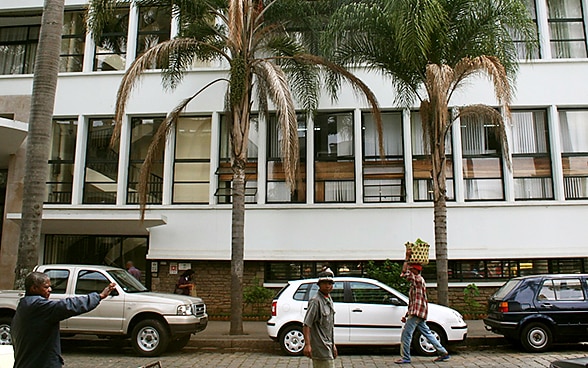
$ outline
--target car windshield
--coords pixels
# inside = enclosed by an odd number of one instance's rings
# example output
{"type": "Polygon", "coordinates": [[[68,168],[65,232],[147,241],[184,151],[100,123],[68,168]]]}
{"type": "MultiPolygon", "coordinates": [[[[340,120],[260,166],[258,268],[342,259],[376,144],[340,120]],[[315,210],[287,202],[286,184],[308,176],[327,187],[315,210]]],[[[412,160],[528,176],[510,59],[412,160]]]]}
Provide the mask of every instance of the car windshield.
{"type": "Polygon", "coordinates": [[[493,296],[494,299],[502,299],[506,297],[511,291],[517,287],[517,286],[521,281],[522,280],[512,279],[514,280],[510,280],[499,289],[493,296]]]}
{"type": "Polygon", "coordinates": [[[123,290],[128,293],[146,292],[149,290],[145,286],[141,284],[141,283],[125,270],[111,270],[107,272],[123,290]]]}

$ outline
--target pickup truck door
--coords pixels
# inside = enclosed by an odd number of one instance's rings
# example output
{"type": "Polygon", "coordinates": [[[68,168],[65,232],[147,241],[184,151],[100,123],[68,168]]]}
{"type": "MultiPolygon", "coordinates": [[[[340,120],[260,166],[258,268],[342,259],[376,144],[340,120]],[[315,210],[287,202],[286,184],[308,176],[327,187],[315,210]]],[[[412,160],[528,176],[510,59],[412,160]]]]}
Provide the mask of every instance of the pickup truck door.
{"type": "MultiPolygon", "coordinates": [[[[95,331],[103,333],[121,333],[123,328],[124,294],[117,287],[118,295],[111,295],[104,299],[97,308],[89,312],[69,319],[67,325],[67,331],[74,333],[78,331],[90,332],[95,331]]],[[[100,292],[111,282],[105,275],[98,271],[80,269],[77,273],[74,292],[75,295],[86,295],[93,291],[100,292]]]]}
{"type": "MultiPolygon", "coordinates": [[[[68,285],[74,281],[70,281],[70,271],[65,269],[48,269],[42,272],[48,275],[51,281],[51,292],[50,299],[57,300],[64,299],[70,295],[67,295],[68,285]]],[[[68,319],[67,319],[60,322],[60,329],[63,331],[67,330],[68,319]]]]}

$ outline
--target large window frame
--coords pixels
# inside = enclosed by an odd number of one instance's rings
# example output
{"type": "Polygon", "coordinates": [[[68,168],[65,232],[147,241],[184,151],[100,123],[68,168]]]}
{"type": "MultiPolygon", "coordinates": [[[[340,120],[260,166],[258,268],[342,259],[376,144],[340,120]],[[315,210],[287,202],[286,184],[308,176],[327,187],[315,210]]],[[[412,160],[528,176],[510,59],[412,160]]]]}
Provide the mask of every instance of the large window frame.
{"type": "Polygon", "coordinates": [[[211,136],[212,116],[181,116],[176,125],[176,134],[174,156],[173,190],[172,201],[173,204],[209,204],[210,182],[211,146],[211,136]]]}
{"type": "Polygon", "coordinates": [[[130,13],[128,7],[122,7],[114,10],[114,18],[108,22],[103,30],[99,41],[95,45],[94,54],[93,71],[102,71],[125,70],[126,66],[127,53],[128,31],[130,13]]]}
{"type": "Polygon", "coordinates": [[[113,118],[90,118],[88,124],[86,154],[84,178],[83,201],[84,204],[116,204],[119,160],[119,146],[111,147],[111,139],[114,129],[115,123],[113,118]]]}
{"type": "Polygon", "coordinates": [[[318,112],[314,118],[314,174],[315,178],[314,187],[314,203],[354,203],[356,198],[355,187],[355,152],[354,127],[355,123],[353,112],[318,112]]]}
{"type": "Polygon", "coordinates": [[[52,204],[71,204],[72,199],[75,156],[77,137],[77,126],[78,122],[77,118],[65,119],[67,118],[61,118],[52,120],[52,129],[50,155],[48,162],[49,168],[48,178],[46,183],[47,189],[47,197],[45,203],[52,204]]]}
{"type": "MultiPolygon", "coordinates": [[[[170,40],[171,34],[171,14],[162,7],[139,7],[138,30],[137,28],[136,58],[143,54],[152,47],[162,42],[170,40]]],[[[151,68],[156,68],[160,69],[166,66],[163,62],[159,64],[153,64],[151,68]]]]}
{"type": "Polygon", "coordinates": [[[291,190],[290,186],[286,183],[285,172],[283,166],[281,142],[282,144],[283,135],[278,122],[276,114],[271,114],[267,123],[267,165],[266,203],[305,203],[307,198],[306,193],[306,170],[307,166],[306,161],[307,156],[306,152],[307,142],[307,116],[303,113],[297,113],[297,129],[299,152],[299,157],[295,187],[291,190]]]}
{"type": "Polygon", "coordinates": [[[64,11],[64,20],[62,33],[61,48],[59,63],[59,72],[81,72],[83,68],[86,33],[86,24],[85,11],[81,10],[77,10],[73,11],[64,11]]]}
{"type": "Polygon", "coordinates": [[[546,110],[515,110],[511,111],[512,131],[512,168],[514,184],[514,201],[525,200],[545,200],[554,199],[553,182],[547,114],[546,110]]]}
{"type": "MultiPolygon", "coordinates": [[[[139,193],[140,179],[140,173],[146,157],[149,148],[160,126],[165,117],[133,117],[131,120],[131,129],[129,149],[129,158],[127,180],[127,195],[126,200],[127,204],[136,204],[140,203],[139,193]]],[[[148,180],[146,184],[146,204],[161,204],[163,195],[164,152],[164,148],[165,144],[161,144],[158,148],[158,153],[155,159],[151,163],[151,167],[148,180]]]]}
{"type": "Polygon", "coordinates": [[[561,143],[561,154],[564,184],[564,195],[566,200],[575,200],[588,199],[588,109],[559,109],[559,116],[561,143]]]}
{"type": "Polygon", "coordinates": [[[403,114],[400,110],[393,112],[382,112],[382,137],[384,152],[384,157],[380,157],[379,144],[379,136],[373,114],[365,112],[362,115],[362,130],[363,158],[362,162],[363,174],[363,203],[406,202],[403,136],[403,114]]]}
{"type": "Polygon", "coordinates": [[[32,74],[34,70],[34,65],[39,38],[41,19],[41,14],[31,14],[23,18],[27,24],[4,27],[0,27],[0,65],[0,74],[5,75],[28,74],[32,74]]]}
{"type": "Polygon", "coordinates": [[[464,189],[464,197],[465,201],[485,201],[496,200],[500,201],[505,200],[503,160],[502,155],[501,140],[496,134],[496,127],[493,122],[487,120],[483,117],[471,116],[462,117],[460,122],[461,136],[464,189]]]}
{"type": "Polygon", "coordinates": [[[547,0],[549,30],[552,58],[587,58],[586,34],[583,16],[582,0],[547,0]]]}
{"type": "MultiPolygon", "coordinates": [[[[220,141],[219,166],[216,171],[218,178],[218,186],[215,195],[219,204],[227,204],[232,203],[232,187],[233,173],[231,165],[231,139],[229,130],[230,126],[227,115],[221,115],[220,124],[220,141]]],[[[245,203],[257,203],[258,179],[258,157],[259,141],[260,137],[259,132],[259,117],[256,113],[250,115],[247,155],[247,161],[245,169],[245,203]]]]}
{"type": "MultiPolygon", "coordinates": [[[[424,134],[422,123],[421,115],[419,111],[411,111],[411,135],[413,182],[413,198],[415,202],[432,202],[434,199],[434,193],[432,171],[432,159],[428,145],[427,138],[424,134]]],[[[446,187],[446,197],[448,201],[455,201],[455,189],[452,139],[451,141],[452,132],[451,128],[447,133],[445,139],[445,153],[446,163],[445,167],[446,187]]]]}

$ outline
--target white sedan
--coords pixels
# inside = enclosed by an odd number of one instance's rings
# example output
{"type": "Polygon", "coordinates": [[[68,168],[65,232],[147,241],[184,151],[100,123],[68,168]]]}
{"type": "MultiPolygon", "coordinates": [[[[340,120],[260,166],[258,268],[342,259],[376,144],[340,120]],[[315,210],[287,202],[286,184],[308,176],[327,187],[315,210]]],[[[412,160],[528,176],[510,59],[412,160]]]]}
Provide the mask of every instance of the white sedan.
{"type": "MultiPolygon", "coordinates": [[[[336,277],[333,290],[331,294],[335,307],[335,344],[340,345],[399,345],[403,324],[400,319],[407,313],[408,298],[396,290],[378,281],[372,279],[352,277],[336,277]]],[[[306,312],[308,300],[318,292],[317,279],[304,279],[289,282],[277,295],[272,302],[272,316],[267,323],[268,336],[280,343],[282,350],[288,355],[301,355],[304,345],[304,339],[302,331],[302,323],[306,312]]],[[[429,302],[429,311],[427,323],[436,337],[444,344],[464,341],[467,334],[467,326],[461,314],[453,309],[429,302]]],[[[423,355],[430,355],[435,353],[434,347],[416,329],[413,339],[413,348],[416,353],[423,355]]]]}

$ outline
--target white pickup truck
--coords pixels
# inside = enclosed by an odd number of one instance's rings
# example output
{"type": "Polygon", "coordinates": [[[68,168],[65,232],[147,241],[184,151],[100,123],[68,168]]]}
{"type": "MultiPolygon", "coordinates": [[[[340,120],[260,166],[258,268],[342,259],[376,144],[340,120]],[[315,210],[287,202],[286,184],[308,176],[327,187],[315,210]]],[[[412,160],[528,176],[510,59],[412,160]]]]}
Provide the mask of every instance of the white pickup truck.
{"type": "MultiPolygon", "coordinates": [[[[191,334],[204,330],[208,322],[206,307],[202,299],[195,297],[181,295],[150,292],[124,269],[106,266],[54,264],[37,266],[36,271],[43,272],[50,277],[52,286],[51,300],[102,291],[106,285],[112,282],[116,283],[116,289],[91,312],[61,321],[60,330],[63,335],[83,334],[110,337],[130,337],[133,348],[140,356],[158,356],[168,349],[173,350],[180,350],[189,342],[191,334]]],[[[0,291],[0,345],[11,344],[10,325],[20,298],[24,295],[24,291],[0,291]]]]}

